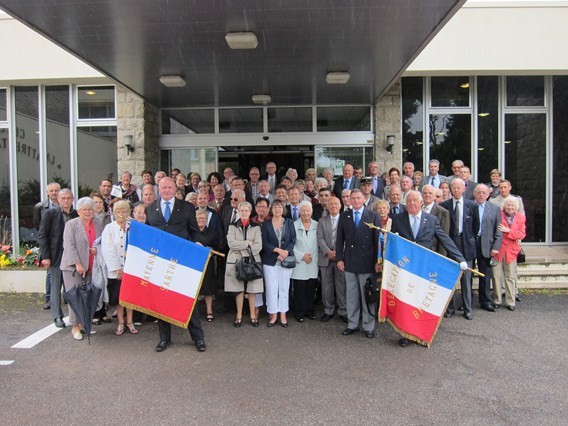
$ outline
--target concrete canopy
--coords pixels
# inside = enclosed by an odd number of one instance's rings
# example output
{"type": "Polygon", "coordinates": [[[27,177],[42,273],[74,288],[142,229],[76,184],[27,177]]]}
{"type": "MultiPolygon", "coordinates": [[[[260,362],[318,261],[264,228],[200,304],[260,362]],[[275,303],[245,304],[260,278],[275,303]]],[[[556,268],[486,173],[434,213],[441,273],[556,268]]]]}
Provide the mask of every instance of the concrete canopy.
{"type": "Polygon", "coordinates": [[[178,107],[252,105],[251,97],[256,94],[270,94],[273,105],[330,104],[371,104],[387,90],[425,46],[462,5],[466,0],[135,0],[77,0],[55,1],[33,0],[0,0],[0,8],[103,73],[141,96],[158,108],[178,107]],[[250,50],[231,50],[225,40],[227,32],[254,32],[259,46],[250,50]],[[332,71],[347,71],[350,75],[349,83],[342,85],[325,83],[326,74],[332,71]],[[167,88],[158,81],[162,75],[181,75],[187,83],[185,87],[167,88]]]}

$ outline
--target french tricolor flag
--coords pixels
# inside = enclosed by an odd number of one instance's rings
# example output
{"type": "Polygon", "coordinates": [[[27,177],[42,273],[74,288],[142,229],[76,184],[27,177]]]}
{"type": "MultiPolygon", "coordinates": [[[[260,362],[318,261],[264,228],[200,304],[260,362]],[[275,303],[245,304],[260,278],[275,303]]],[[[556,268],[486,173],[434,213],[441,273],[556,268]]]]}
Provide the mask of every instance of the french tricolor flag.
{"type": "Polygon", "coordinates": [[[128,236],[128,244],[120,294],[120,304],[151,315],[155,317],[181,327],[187,327],[189,322],[208,262],[211,254],[209,249],[152,227],[131,220],[128,236]]]}
{"type": "Polygon", "coordinates": [[[379,318],[380,322],[388,321],[400,334],[412,340],[429,347],[433,340],[442,317],[453,293],[454,288],[461,275],[459,264],[445,257],[392,233],[388,233],[385,248],[379,318]]]}

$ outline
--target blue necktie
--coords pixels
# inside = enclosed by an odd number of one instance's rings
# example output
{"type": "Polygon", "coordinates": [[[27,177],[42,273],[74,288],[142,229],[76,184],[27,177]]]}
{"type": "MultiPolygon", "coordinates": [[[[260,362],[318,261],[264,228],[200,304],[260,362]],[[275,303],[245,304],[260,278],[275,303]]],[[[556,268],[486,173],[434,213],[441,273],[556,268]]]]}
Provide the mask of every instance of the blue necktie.
{"type": "Polygon", "coordinates": [[[293,207],[293,219],[294,221],[298,219],[297,208],[298,207],[293,207]]]}
{"type": "Polygon", "coordinates": [[[167,223],[169,220],[171,215],[170,202],[168,201],[165,203],[166,205],[164,217],[167,223]]]}
{"type": "Polygon", "coordinates": [[[343,189],[349,189],[350,185],[350,181],[349,180],[345,180],[344,182],[344,186],[343,189]]]}
{"type": "Polygon", "coordinates": [[[354,218],[355,228],[358,229],[359,224],[360,220],[360,216],[359,218],[360,213],[359,211],[355,211],[354,214],[355,215],[354,218]]]}
{"type": "Polygon", "coordinates": [[[418,216],[411,216],[412,220],[412,224],[411,226],[413,233],[414,238],[415,240],[419,231],[419,225],[418,216]]]}

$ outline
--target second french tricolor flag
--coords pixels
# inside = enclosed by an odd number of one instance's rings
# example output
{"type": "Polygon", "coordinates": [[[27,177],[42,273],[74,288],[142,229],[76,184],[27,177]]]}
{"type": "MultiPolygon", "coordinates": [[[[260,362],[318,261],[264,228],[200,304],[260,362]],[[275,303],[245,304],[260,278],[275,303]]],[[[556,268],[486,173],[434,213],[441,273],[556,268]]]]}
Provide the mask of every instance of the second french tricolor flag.
{"type": "Polygon", "coordinates": [[[131,220],[128,238],[128,245],[120,293],[120,304],[151,315],[155,317],[181,327],[187,327],[199,292],[204,274],[211,254],[209,249],[165,232],[131,220]]]}

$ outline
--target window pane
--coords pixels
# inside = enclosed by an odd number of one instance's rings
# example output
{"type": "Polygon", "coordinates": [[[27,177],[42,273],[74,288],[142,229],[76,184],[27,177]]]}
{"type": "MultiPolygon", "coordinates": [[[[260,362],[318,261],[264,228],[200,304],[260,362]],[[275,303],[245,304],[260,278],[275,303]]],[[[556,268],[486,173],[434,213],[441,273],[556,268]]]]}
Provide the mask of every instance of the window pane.
{"type": "Polygon", "coordinates": [[[259,133],[263,132],[263,110],[260,108],[244,108],[240,109],[219,109],[219,133],[259,133]]]}
{"type": "Polygon", "coordinates": [[[101,178],[107,178],[114,182],[117,180],[117,130],[116,126],[102,126],[100,127],[81,127],[77,128],[77,162],[79,193],[76,198],[87,196],[94,190],[98,189],[101,178]]]}
{"type": "Polygon", "coordinates": [[[544,76],[511,76],[506,79],[507,93],[507,106],[544,106],[544,76]]]}
{"type": "Polygon", "coordinates": [[[268,132],[312,132],[312,108],[269,108],[267,112],[268,116],[268,132]]]}
{"type": "Polygon", "coordinates": [[[115,119],[115,86],[94,86],[92,87],[78,87],[78,119],[115,119]]]}
{"type": "Polygon", "coordinates": [[[1,127],[0,132],[0,243],[5,244],[11,244],[12,233],[11,232],[11,217],[10,192],[10,165],[8,149],[9,145],[9,130],[1,127]]]}
{"type": "Polygon", "coordinates": [[[38,116],[38,87],[15,87],[15,96],[16,125],[17,129],[16,141],[18,188],[18,204],[20,239],[21,243],[37,241],[37,233],[33,225],[33,207],[40,199],[41,195],[39,169],[39,139],[38,116]]]}
{"type": "Polygon", "coordinates": [[[417,170],[422,170],[423,166],[423,145],[424,141],[423,116],[423,78],[420,77],[402,78],[402,103],[403,125],[403,163],[408,161],[413,162],[417,170]]]}
{"type": "Polygon", "coordinates": [[[431,80],[431,107],[469,107],[470,90],[469,77],[432,77],[431,80]]]}
{"type": "Polygon", "coordinates": [[[47,151],[46,155],[47,177],[47,182],[58,181],[62,188],[70,187],[69,123],[69,86],[51,86],[45,88],[46,114],[46,143],[47,151]]]}
{"type": "Polygon", "coordinates": [[[527,238],[523,241],[532,242],[545,242],[545,233],[546,207],[545,203],[546,185],[546,114],[506,114],[505,119],[505,178],[511,182],[513,194],[522,196],[526,216],[527,230],[527,238]]]}
{"type": "Polygon", "coordinates": [[[213,148],[178,149],[170,149],[170,158],[171,164],[169,170],[176,168],[180,169],[183,174],[187,176],[190,173],[198,172],[204,180],[210,172],[216,171],[217,148],[213,148]]]}
{"type": "Polygon", "coordinates": [[[490,181],[489,174],[492,169],[498,168],[498,77],[478,77],[477,83],[478,91],[478,163],[477,178],[478,182],[486,183],[490,181]]]}
{"type": "Polygon", "coordinates": [[[316,146],[315,151],[316,159],[315,163],[318,176],[322,176],[324,169],[329,167],[334,171],[334,175],[338,176],[342,175],[342,168],[346,163],[350,163],[355,167],[363,167],[363,170],[366,171],[366,164],[372,159],[372,147],[370,151],[366,151],[367,147],[328,147],[316,146]]]}
{"type": "Polygon", "coordinates": [[[430,159],[436,159],[440,161],[440,174],[446,176],[452,176],[451,163],[458,159],[463,161],[467,166],[471,166],[471,114],[454,114],[452,115],[430,115],[429,121],[430,143],[430,159]]]}
{"type": "Polygon", "coordinates": [[[555,77],[553,82],[554,86],[553,92],[554,104],[553,129],[554,127],[553,148],[553,176],[552,241],[557,242],[564,242],[568,241],[568,205],[568,174],[568,138],[568,122],[565,117],[568,117],[568,77],[563,76],[561,77],[555,77]]]}
{"type": "Polygon", "coordinates": [[[0,89],[0,121],[7,121],[7,104],[6,93],[7,93],[6,89],[0,89]]]}
{"type": "Polygon", "coordinates": [[[174,135],[181,134],[213,134],[215,129],[214,116],[214,109],[197,109],[195,110],[170,110],[162,111],[162,134],[170,134],[174,135]]]}
{"type": "Polygon", "coordinates": [[[345,107],[317,107],[317,132],[338,131],[370,131],[370,107],[366,106],[349,106],[345,107]]]}

